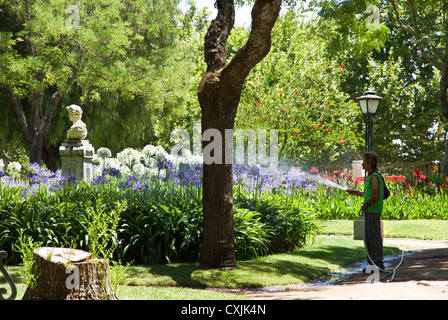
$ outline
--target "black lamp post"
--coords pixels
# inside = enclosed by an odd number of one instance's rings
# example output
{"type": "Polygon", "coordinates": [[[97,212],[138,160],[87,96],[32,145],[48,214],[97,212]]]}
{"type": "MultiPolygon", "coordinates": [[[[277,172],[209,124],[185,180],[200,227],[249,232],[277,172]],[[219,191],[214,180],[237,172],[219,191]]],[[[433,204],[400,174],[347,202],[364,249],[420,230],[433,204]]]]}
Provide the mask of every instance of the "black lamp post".
{"type": "Polygon", "coordinates": [[[381,97],[376,96],[374,91],[366,91],[361,97],[357,97],[358,103],[362,113],[365,117],[366,128],[365,145],[365,152],[372,151],[373,146],[372,145],[372,128],[373,122],[372,118],[377,112],[379,106],[382,99],[381,97]]]}

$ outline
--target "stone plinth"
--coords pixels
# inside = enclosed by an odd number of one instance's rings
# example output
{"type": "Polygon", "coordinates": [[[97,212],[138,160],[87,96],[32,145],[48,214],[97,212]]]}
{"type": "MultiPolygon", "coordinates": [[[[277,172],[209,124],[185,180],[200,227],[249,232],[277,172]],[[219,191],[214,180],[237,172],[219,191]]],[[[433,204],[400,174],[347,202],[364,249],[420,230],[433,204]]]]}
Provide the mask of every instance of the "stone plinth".
{"type": "MultiPolygon", "coordinates": [[[[363,216],[359,216],[355,221],[354,219],[354,239],[357,240],[364,240],[364,221],[363,216]]],[[[383,230],[383,220],[380,220],[380,225],[382,238],[384,239],[383,230]]]]}
{"type": "Polygon", "coordinates": [[[95,152],[93,147],[88,140],[67,140],[62,145],[59,150],[62,162],[62,175],[69,175],[73,176],[77,180],[91,180],[93,172],[92,164],[92,160],[95,152]]]}
{"type": "Polygon", "coordinates": [[[365,176],[365,172],[362,166],[362,160],[356,160],[352,162],[352,170],[353,178],[355,181],[357,177],[363,177],[365,176]]]}

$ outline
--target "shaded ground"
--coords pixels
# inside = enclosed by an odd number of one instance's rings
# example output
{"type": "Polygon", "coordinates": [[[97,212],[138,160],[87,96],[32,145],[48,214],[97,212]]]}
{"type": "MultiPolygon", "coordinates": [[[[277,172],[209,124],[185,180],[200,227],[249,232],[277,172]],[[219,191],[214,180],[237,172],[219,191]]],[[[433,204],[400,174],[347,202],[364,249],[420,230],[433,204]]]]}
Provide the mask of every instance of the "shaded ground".
{"type": "MultiPolygon", "coordinates": [[[[411,240],[407,239],[385,239],[384,243],[400,246],[406,253],[403,262],[397,271],[394,279],[391,283],[386,279],[380,282],[372,283],[366,283],[367,275],[358,270],[349,277],[336,284],[321,286],[304,286],[300,289],[277,291],[255,291],[246,293],[248,297],[257,300],[359,300],[368,299],[383,300],[387,299],[402,300],[448,300],[448,241],[411,240]]],[[[385,268],[391,269],[399,263],[400,259],[398,258],[390,262],[390,266],[385,268]]]]}

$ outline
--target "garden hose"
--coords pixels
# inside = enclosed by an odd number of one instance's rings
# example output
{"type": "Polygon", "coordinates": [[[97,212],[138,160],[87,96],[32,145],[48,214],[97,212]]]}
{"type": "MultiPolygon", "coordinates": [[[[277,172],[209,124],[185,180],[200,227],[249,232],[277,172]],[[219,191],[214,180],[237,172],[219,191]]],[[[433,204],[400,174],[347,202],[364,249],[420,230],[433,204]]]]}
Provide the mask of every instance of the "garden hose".
{"type": "MultiPolygon", "coordinates": [[[[366,242],[366,230],[367,232],[366,221],[365,212],[362,212],[363,216],[364,232],[363,240],[364,238],[364,245],[367,256],[370,263],[374,265],[381,271],[387,274],[380,278],[380,282],[381,281],[391,276],[390,283],[394,279],[396,272],[401,265],[403,261],[404,257],[404,252],[401,248],[401,259],[397,266],[391,271],[385,270],[377,266],[369,254],[366,242]]],[[[360,212],[361,214],[361,209],[360,212]]]]}

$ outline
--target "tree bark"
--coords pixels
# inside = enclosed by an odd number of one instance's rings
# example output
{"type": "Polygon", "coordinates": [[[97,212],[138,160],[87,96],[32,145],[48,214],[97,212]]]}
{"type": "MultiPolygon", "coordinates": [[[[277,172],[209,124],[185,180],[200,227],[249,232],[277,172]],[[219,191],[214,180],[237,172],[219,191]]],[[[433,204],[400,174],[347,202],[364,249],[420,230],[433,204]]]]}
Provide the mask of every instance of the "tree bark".
{"type": "Polygon", "coordinates": [[[80,250],[57,248],[39,248],[34,252],[35,261],[32,272],[37,278],[36,284],[27,288],[22,300],[118,300],[111,286],[108,275],[109,273],[109,266],[107,261],[100,259],[90,259],[88,254],[86,259],[79,259],[82,261],[73,261],[56,252],[69,252],[74,251],[89,254],[80,250]],[[40,249],[44,254],[38,252],[40,249]]]}
{"type": "MultiPolygon", "coordinates": [[[[234,128],[235,117],[244,81],[251,69],[267,55],[271,46],[271,31],[280,12],[281,0],[257,0],[254,4],[252,11],[252,28],[248,41],[234,56],[231,61],[227,64],[227,55],[226,42],[234,23],[235,12],[233,0],[217,0],[216,5],[218,12],[217,17],[211,22],[204,40],[204,55],[207,66],[207,72],[203,77],[198,88],[198,98],[202,112],[202,133],[209,129],[217,129],[221,136],[221,158],[209,164],[204,162],[203,177],[203,225],[202,246],[200,264],[205,267],[212,268],[228,269],[236,266],[233,225],[233,165],[225,162],[225,130],[234,128]]],[[[203,142],[204,148],[214,140],[203,142]]]]}
{"type": "Polygon", "coordinates": [[[54,172],[58,171],[57,170],[57,162],[60,158],[59,152],[59,148],[57,146],[51,145],[48,142],[44,137],[41,155],[42,160],[48,169],[54,172]]]}
{"type": "MultiPolygon", "coordinates": [[[[447,97],[448,91],[448,54],[445,59],[441,77],[439,91],[439,99],[441,107],[441,112],[443,117],[448,121],[448,95],[447,97]]],[[[446,139],[445,144],[445,151],[444,158],[441,169],[443,174],[448,177],[448,139],[446,139]]],[[[448,50],[448,43],[447,45],[447,52],[448,50]]],[[[445,136],[448,137],[448,135],[445,136]]]]}

